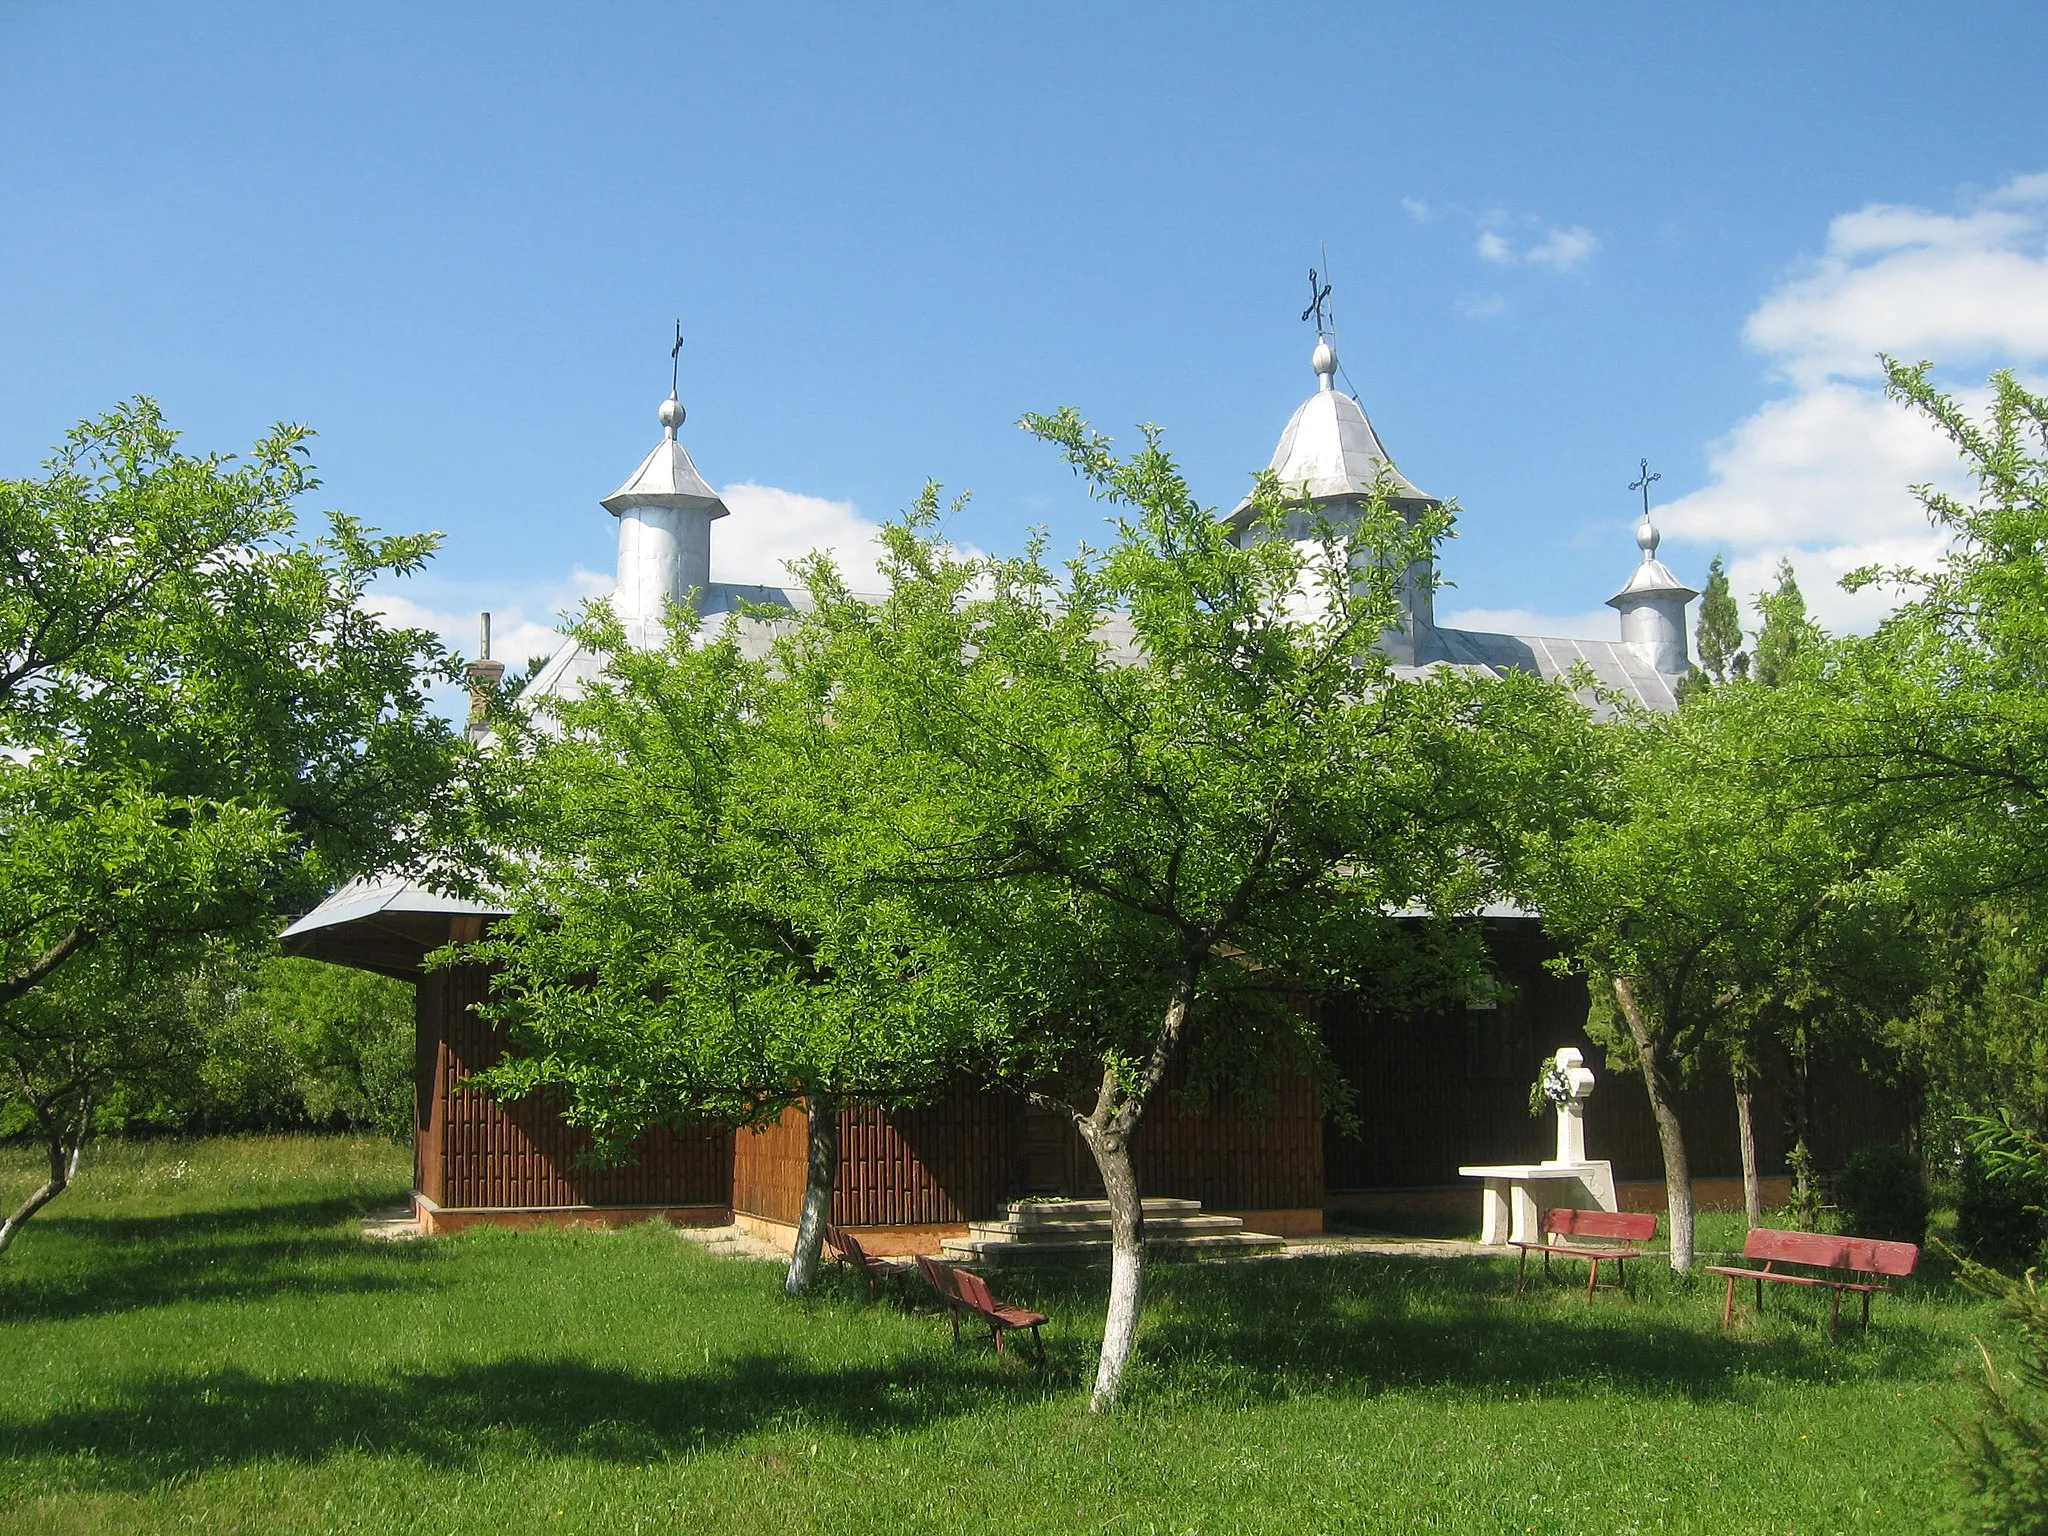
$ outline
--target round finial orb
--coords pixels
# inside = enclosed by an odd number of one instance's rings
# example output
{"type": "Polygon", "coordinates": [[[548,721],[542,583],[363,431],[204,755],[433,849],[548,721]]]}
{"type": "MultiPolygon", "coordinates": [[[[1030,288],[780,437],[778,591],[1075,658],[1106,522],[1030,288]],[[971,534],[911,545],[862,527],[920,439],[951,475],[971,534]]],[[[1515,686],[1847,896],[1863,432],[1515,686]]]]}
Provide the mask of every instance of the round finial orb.
{"type": "Polygon", "coordinates": [[[1646,557],[1653,556],[1660,543],[1660,535],[1646,515],[1636,530],[1635,541],[1646,557]]]}
{"type": "Polygon", "coordinates": [[[1314,371],[1326,380],[1333,376],[1337,367],[1337,358],[1336,353],[1328,337],[1320,335],[1311,360],[1314,371]]]}
{"type": "Polygon", "coordinates": [[[682,425],[686,417],[685,409],[675,395],[671,394],[659,407],[658,418],[661,425],[672,433],[682,425]]]}

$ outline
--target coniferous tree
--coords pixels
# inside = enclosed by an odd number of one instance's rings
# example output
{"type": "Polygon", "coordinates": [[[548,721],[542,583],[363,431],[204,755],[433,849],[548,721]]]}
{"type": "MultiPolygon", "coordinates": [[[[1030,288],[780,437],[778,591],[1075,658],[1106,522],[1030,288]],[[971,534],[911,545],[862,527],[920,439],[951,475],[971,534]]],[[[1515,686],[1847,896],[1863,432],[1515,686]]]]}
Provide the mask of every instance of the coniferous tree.
{"type": "Polygon", "coordinates": [[[1789,560],[1781,559],[1777,569],[1777,586],[1769,593],[1759,594],[1757,602],[1763,621],[1757,634],[1753,665],[1755,680],[1766,686],[1780,686],[1790,679],[1802,655],[1810,655],[1821,631],[1808,617],[1806,605],[1789,560]]]}
{"type": "Polygon", "coordinates": [[[1701,597],[1701,608],[1696,634],[1700,668],[1714,684],[1722,684],[1747,672],[1747,656],[1741,649],[1743,639],[1739,608],[1733,596],[1721,556],[1717,554],[1710,563],[1707,579],[1701,597]]]}

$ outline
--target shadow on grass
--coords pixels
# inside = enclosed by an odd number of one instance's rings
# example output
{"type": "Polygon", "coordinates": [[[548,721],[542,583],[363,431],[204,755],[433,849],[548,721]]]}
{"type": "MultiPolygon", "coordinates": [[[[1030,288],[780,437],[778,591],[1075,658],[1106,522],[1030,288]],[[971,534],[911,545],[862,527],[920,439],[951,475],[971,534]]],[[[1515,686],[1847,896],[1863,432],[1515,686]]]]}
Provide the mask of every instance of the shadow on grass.
{"type": "Polygon", "coordinates": [[[490,1456],[567,1457],[635,1467],[715,1448],[754,1432],[813,1429],[879,1436],[1071,1388],[1021,1370],[995,1370],[964,1352],[823,1369],[762,1352],[737,1356],[694,1372],[662,1375],[566,1358],[514,1358],[401,1375],[376,1383],[331,1379],[272,1380],[240,1369],[136,1378],[91,1405],[0,1428],[0,1457],[63,1459],[68,1480],[135,1491],[183,1476],[267,1459],[314,1463],[341,1452],[413,1457],[439,1468],[463,1470],[490,1456]]]}
{"type": "MultiPolygon", "coordinates": [[[[1237,1265],[1163,1265],[1152,1270],[1141,1354],[1148,1389],[1253,1401],[1311,1393],[1370,1396],[1399,1388],[1562,1394],[1615,1389],[1645,1397],[1743,1398],[1771,1380],[1809,1384],[1853,1378],[1922,1381],[1954,1352],[1954,1342],[1895,1298],[1879,1298],[1878,1316],[1868,1333],[1849,1322],[1830,1340],[1824,1303],[1774,1298],[1767,1320],[1724,1333],[1720,1326],[1721,1284],[1650,1274],[1637,1276],[1632,1294],[1603,1293],[1588,1303],[1581,1282],[1546,1286],[1532,1273],[1526,1298],[1513,1299],[1511,1269],[1498,1263],[1349,1256],[1237,1265]]],[[[1103,1277],[1050,1273],[1011,1283],[1042,1311],[1100,1313],[1103,1277]]]]}
{"type": "Polygon", "coordinates": [[[426,1251],[413,1244],[370,1245],[349,1227],[334,1228],[362,1215],[360,1198],[339,1198],[131,1218],[87,1217],[40,1219],[31,1235],[47,1238],[51,1248],[34,1267],[0,1260],[0,1316],[10,1321],[63,1321],[181,1303],[260,1298],[267,1295],[375,1292],[419,1284],[426,1251]]]}

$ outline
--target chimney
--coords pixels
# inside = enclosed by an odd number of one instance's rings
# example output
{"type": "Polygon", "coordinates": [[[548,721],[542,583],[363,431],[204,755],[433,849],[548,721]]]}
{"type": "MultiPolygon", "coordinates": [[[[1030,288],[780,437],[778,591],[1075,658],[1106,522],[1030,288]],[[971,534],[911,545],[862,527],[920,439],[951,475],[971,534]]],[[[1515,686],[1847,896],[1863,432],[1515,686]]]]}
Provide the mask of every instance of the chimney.
{"type": "Polygon", "coordinates": [[[479,658],[467,664],[465,670],[469,685],[469,708],[466,735],[471,742],[479,741],[488,731],[487,713],[490,696],[501,681],[506,670],[504,663],[491,660],[490,613],[481,613],[481,637],[479,658]]]}

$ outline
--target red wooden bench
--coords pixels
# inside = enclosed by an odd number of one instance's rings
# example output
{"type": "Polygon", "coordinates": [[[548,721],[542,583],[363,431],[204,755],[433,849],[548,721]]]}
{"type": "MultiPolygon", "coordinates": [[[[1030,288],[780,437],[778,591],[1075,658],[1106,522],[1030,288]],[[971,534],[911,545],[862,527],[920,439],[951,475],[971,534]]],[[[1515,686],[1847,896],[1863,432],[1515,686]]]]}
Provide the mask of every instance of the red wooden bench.
{"type": "Polygon", "coordinates": [[[1003,1333],[1013,1329],[1029,1329],[1033,1338],[1039,1365],[1045,1361],[1039,1328],[1049,1320],[1043,1315],[999,1302],[992,1296],[985,1281],[979,1275],[920,1254],[916,1260],[918,1270],[948,1304],[956,1343],[958,1339],[960,1314],[964,1309],[988,1323],[999,1358],[1003,1352],[1003,1333]]]}
{"type": "Polygon", "coordinates": [[[1519,1297],[1522,1291],[1528,1251],[1541,1251],[1546,1280],[1552,1256],[1586,1260],[1589,1264],[1587,1294],[1590,1301],[1599,1284],[1598,1277],[1602,1262],[1613,1262],[1620,1277],[1617,1285],[1626,1285],[1626,1259],[1642,1256],[1640,1244],[1654,1237],[1657,1219],[1654,1213],[1624,1212],[1560,1208],[1544,1211],[1538,1241],[1514,1243],[1521,1251],[1514,1294],[1519,1297]]]}
{"type": "Polygon", "coordinates": [[[904,1260],[883,1258],[868,1254],[852,1234],[828,1223],[825,1230],[825,1238],[833,1261],[857,1270],[866,1278],[872,1299],[877,1295],[877,1282],[896,1274],[907,1273],[909,1267],[904,1260]]]}
{"type": "Polygon", "coordinates": [[[1892,1288],[1877,1280],[1861,1281],[1835,1277],[1844,1272],[1902,1278],[1913,1273],[1921,1250],[1909,1243],[1761,1228],[1749,1231],[1742,1258],[1763,1261],[1763,1269],[1707,1265],[1709,1272],[1729,1277],[1723,1313],[1723,1328],[1730,1325],[1736,1281],[1745,1277],[1755,1281],[1757,1309],[1762,1309],[1764,1282],[1827,1287],[1831,1292],[1830,1334],[1837,1331],[1841,1294],[1849,1290],[1862,1296],[1862,1324],[1868,1328],[1871,1294],[1892,1288]],[[1835,1275],[1779,1271],[1776,1265],[1789,1262],[1810,1269],[1835,1271],[1835,1275]]]}

